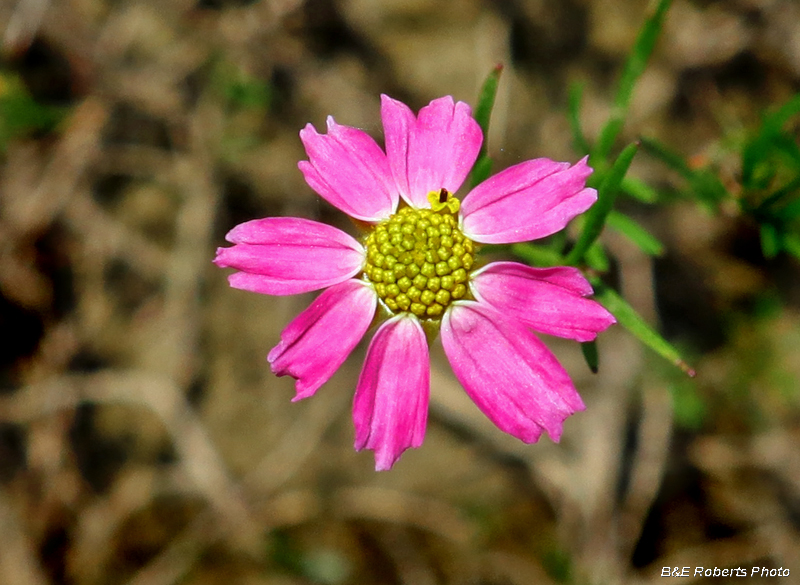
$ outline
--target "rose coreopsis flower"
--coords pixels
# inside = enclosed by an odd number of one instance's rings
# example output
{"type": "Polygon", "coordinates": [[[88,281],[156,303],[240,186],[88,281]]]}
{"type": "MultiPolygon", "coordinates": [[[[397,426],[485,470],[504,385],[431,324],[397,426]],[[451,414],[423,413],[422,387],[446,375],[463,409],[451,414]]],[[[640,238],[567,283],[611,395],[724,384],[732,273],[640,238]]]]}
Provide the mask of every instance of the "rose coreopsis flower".
{"type": "Polygon", "coordinates": [[[565,418],[585,407],[568,375],[534,331],[587,342],[616,321],[602,306],[588,298],[593,289],[577,269],[571,267],[535,268],[513,262],[494,262],[479,268],[475,251],[480,244],[505,244],[538,239],[557,232],[596,201],[596,192],[584,184],[591,171],[584,159],[573,165],[542,158],[523,162],[498,173],[468,192],[461,202],[452,195],[461,188],[479,153],[483,135],[467,104],[445,97],[433,101],[416,115],[403,103],[382,95],[381,115],[385,136],[385,152],[366,132],[327,120],[327,134],[319,134],[310,123],[299,133],[309,159],[298,164],[308,184],[324,199],[368,228],[362,242],[333,227],[307,219],[278,217],[255,220],[236,226],[226,237],[234,246],[218,249],[215,264],[239,270],[228,277],[232,287],[270,295],[288,295],[324,289],[311,305],[288,325],[268,357],[273,373],[296,378],[296,400],[311,396],[335,373],[377,318],[386,317],[369,344],[354,398],[355,449],[374,449],[377,470],[389,469],[406,449],[422,445],[428,413],[430,369],[427,332],[438,330],[454,373],[472,400],[500,429],[528,443],[537,441],[544,430],[557,442],[565,418]]]}

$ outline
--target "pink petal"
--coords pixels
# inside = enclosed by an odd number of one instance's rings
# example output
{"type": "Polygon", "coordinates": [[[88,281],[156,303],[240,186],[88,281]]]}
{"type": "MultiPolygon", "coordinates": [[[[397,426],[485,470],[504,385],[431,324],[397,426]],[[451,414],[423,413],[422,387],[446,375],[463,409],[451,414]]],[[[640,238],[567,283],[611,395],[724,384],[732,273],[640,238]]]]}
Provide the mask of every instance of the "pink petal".
{"type": "Polygon", "coordinates": [[[289,375],[297,380],[295,401],[310,396],[333,375],[363,337],[369,327],[374,316],[377,304],[377,296],[371,287],[358,280],[348,280],[324,290],[306,310],[299,314],[282,332],[280,343],[270,351],[268,357],[273,373],[279,376],[289,375]]]}
{"type": "Polygon", "coordinates": [[[528,443],[536,442],[545,429],[553,440],[558,441],[562,432],[563,421],[576,411],[583,410],[584,406],[567,373],[543,343],[523,325],[502,315],[488,306],[472,301],[456,302],[445,314],[441,325],[442,343],[456,376],[472,400],[500,429],[528,443]]]}
{"type": "Polygon", "coordinates": [[[472,190],[464,199],[461,209],[464,233],[473,240],[484,243],[513,243],[542,238],[563,229],[570,220],[590,207],[597,198],[596,190],[585,187],[585,181],[593,171],[586,163],[586,157],[571,167],[566,163],[560,163],[542,158],[524,162],[511,167],[491,177],[472,190]]]}
{"type": "Polygon", "coordinates": [[[227,234],[226,239],[237,245],[227,248],[218,248],[214,262],[221,267],[230,267],[242,271],[229,276],[229,282],[232,287],[270,295],[289,295],[316,290],[347,280],[361,271],[364,261],[364,250],[358,242],[347,234],[331,226],[306,219],[296,218],[273,217],[246,222],[237,226],[227,234]]]}
{"type": "Polygon", "coordinates": [[[407,448],[420,446],[424,438],[428,409],[430,381],[429,356],[426,338],[420,323],[413,315],[401,314],[385,322],[378,330],[370,344],[354,398],[353,417],[356,432],[355,449],[360,450],[366,448],[375,450],[376,470],[389,470],[407,448]]]}
{"type": "Polygon", "coordinates": [[[478,155],[482,141],[482,133],[478,123],[472,118],[470,106],[463,102],[456,102],[449,96],[437,99],[421,109],[416,119],[410,109],[402,103],[383,95],[381,112],[385,135],[387,155],[395,182],[401,194],[410,205],[419,208],[429,207],[427,193],[444,188],[453,193],[459,189],[470,171],[478,155]]]}
{"type": "Polygon", "coordinates": [[[310,187],[330,203],[352,217],[369,222],[375,222],[387,218],[396,209],[399,199],[386,156],[371,137],[359,129],[336,124],[332,117],[327,118],[327,135],[319,134],[310,123],[299,133],[310,160],[297,163],[310,187]]]}
{"type": "Polygon", "coordinates": [[[473,274],[470,285],[477,300],[488,303],[502,314],[520,321],[537,331],[584,342],[595,339],[597,334],[616,322],[615,317],[597,302],[583,297],[592,293],[591,286],[578,269],[570,267],[534,268],[513,262],[494,262],[473,274]]]}
{"type": "Polygon", "coordinates": [[[416,124],[416,118],[410,108],[404,104],[385,95],[381,95],[381,115],[384,132],[386,153],[395,183],[399,191],[407,202],[418,207],[423,207],[427,200],[416,203],[409,198],[408,171],[408,159],[409,137],[416,124]]]}

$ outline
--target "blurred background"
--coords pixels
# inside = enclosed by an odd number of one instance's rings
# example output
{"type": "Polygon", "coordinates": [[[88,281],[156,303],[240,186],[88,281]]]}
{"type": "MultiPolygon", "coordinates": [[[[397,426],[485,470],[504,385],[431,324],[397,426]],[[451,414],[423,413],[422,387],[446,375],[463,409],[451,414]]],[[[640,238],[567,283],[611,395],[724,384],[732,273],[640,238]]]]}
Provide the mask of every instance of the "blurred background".
{"type": "MultiPolygon", "coordinates": [[[[653,259],[610,229],[601,236],[613,265],[608,281],[679,349],[698,372],[694,380],[644,347],[620,326],[600,335],[600,373],[591,374],[576,343],[545,339],[574,378],[588,409],[568,419],[561,444],[525,445],[493,427],[460,389],[438,345],[432,349],[432,405],[425,445],[406,453],[391,472],[375,473],[372,452],[355,453],[349,410],[365,344],[314,398],[292,404],[293,380],[272,376],[265,358],[283,328],[314,296],[275,298],[233,290],[211,261],[226,232],[240,221],[289,214],[326,221],[355,233],[346,218],[310,191],[295,164],[305,157],[297,132],[309,121],[322,130],[327,114],[382,141],[378,95],[385,92],[417,109],[442,94],[472,103],[492,66],[505,64],[487,143],[497,170],[540,155],[575,162],[566,109],[570,84],[583,83],[582,123],[591,141],[611,111],[615,82],[649,9],[645,0],[1,0],[0,17],[0,583],[6,585],[339,584],[728,583],[734,578],[661,578],[663,567],[789,568],[781,583],[800,583],[800,291],[797,260],[783,253],[765,258],[757,225],[734,206],[711,209],[694,201],[677,175],[647,153],[638,154],[630,173],[659,192],[653,204],[623,198],[619,206],[665,244],[663,253],[653,259]]],[[[793,0],[675,0],[654,54],[636,89],[621,139],[656,138],[698,166],[713,164],[723,182],[737,180],[737,146],[767,108],[783,103],[800,89],[800,4],[793,0]]]]}

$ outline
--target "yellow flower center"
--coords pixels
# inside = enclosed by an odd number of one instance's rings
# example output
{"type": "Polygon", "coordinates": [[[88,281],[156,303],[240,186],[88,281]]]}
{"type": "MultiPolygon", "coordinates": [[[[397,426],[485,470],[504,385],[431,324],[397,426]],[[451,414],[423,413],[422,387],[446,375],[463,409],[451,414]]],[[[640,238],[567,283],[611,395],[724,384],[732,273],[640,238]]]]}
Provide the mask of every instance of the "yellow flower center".
{"type": "Polygon", "coordinates": [[[460,203],[443,188],[440,192],[430,192],[428,198],[431,203],[431,209],[402,208],[388,219],[376,226],[366,239],[367,258],[364,272],[385,306],[394,313],[405,311],[426,319],[439,319],[451,302],[466,297],[468,275],[474,263],[475,244],[459,230],[457,216],[460,203]]]}

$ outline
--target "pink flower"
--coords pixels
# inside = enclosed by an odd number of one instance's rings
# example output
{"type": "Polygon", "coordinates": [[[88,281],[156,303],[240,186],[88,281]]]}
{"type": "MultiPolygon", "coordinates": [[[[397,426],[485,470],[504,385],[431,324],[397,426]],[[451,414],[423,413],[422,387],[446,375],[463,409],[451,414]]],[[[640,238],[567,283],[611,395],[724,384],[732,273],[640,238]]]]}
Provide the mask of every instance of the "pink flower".
{"type": "Polygon", "coordinates": [[[598,195],[584,184],[591,171],[584,159],[573,165],[540,159],[523,162],[498,173],[470,191],[461,203],[451,195],[461,187],[478,156],[483,136],[467,104],[445,97],[433,101],[416,115],[402,103],[382,95],[381,115],[385,133],[385,152],[365,132],[327,120],[328,134],[320,134],[309,124],[299,133],[309,159],[298,164],[308,183],[322,198],[370,228],[362,242],[328,225],[299,218],[267,218],[239,224],[226,237],[235,246],[218,249],[215,264],[240,270],[229,277],[231,287],[272,295],[288,295],[323,289],[322,294],[283,331],[280,342],[267,356],[274,374],[296,378],[296,400],[310,396],[333,375],[366,333],[376,316],[388,318],[377,330],[369,346],[354,397],[355,449],[374,449],[377,470],[390,469],[406,449],[423,444],[429,401],[428,333],[441,332],[444,350],[460,383],[474,402],[500,429],[528,443],[537,441],[544,430],[557,442],[565,419],[585,407],[566,371],[533,331],[589,342],[616,320],[597,302],[586,298],[593,290],[577,268],[565,267],[539,269],[513,262],[494,262],[480,268],[474,264],[478,244],[507,244],[541,238],[562,230],[571,219],[590,208],[598,195]]]}

